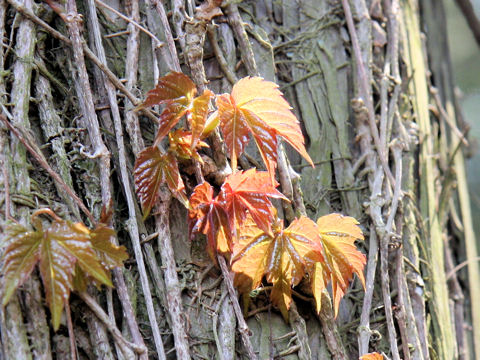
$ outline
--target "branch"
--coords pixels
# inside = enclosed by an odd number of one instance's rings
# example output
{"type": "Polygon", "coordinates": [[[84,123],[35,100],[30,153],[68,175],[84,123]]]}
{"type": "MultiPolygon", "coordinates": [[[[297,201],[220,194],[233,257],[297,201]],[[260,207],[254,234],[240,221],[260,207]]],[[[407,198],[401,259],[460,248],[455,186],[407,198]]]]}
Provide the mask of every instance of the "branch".
{"type": "Polygon", "coordinates": [[[233,283],[232,278],[224,257],[219,254],[217,257],[229,294],[237,318],[239,331],[241,335],[244,346],[247,352],[248,358],[252,360],[258,359],[253,349],[250,339],[250,331],[243,316],[242,311],[238,302],[238,297],[235,289],[233,283]]]}
{"type": "Polygon", "coordinates": [[[65,191],[77,204],[84,213],[89,219],[94,226],[97,223],[94,217],[82,201],[75,193],[63,180],[50,166],[44,157],[37,145],[30,139],[27,140],[22,134],[23,130],[20,130],[13,126],[3,114],[0,114],[0,118],[15,135],[30,153],[48,173],[65,191]]]}
{"type": "Polygon", "coordinates": [[[471,31],[478,45],[480,46],[480,21],[476,15],[475,10],[470,0],[456,0],[456,2],[463,14],[466,19],[471,31]]]}

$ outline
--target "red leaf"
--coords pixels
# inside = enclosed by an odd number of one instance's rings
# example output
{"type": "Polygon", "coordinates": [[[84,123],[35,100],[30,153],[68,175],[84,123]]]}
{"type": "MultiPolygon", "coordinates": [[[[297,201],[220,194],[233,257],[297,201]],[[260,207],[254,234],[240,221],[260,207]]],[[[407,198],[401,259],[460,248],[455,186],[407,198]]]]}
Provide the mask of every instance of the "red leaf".
{"type": "Polygon", "coordinates": [[[304,144],[304,139],[297,119],[294,114],[290,111],[291,107],[283,97],[276,84],[258,77],[246,77],[235,84],[230,94],[224,94],[217,97],[217,104],[221,127],[232,163],[232,168],[236,170],[237,159],[243,152],[245,147],[249,140],[248,135],[252,134],[256,142],[262,157],[269,171],[273,172],[276,163],[277,153],[277,136],[282,137],[293,147],[313,166],[313,162],[306,151],[304,144]]]}
{"type": "Polygon", "coordinates": [[[195,85],[189,77],[179,72],[171,72],[159,79],[157,86],[148,92],[146,100],[138,108],[148,107],[153,105],[166,104],[165,108],[161,114],[159,120],[159,127],[155,142],[156,145],[178,122],[181,117],[186,114],[192,105],[197,90],[195,85]]]}
{"type": "Polygon", "coordinates": [[[232,248],[232,236],[227,215],[221,204],[217,200],[213,198],[213,188],[209,183],[205,182],[196,186],[190,198],[191,210],[189,210],[189,232],[191,240],[196,233],[202,233],[207,235],[208,245],[208,251],[214,260],[216,251],[224,254],[230,252],[232,248]]]}
{"type": "Polygon", "coordinates": [[[268,197],[283,199],[289,201],[286,197],[275,188],[279,185],[274,179],[273,182],[268,172],[259,172],[254,169],[237,172],[227,177],[221,189],[220,198],[225,204],[225,209],[230,220],[230,226],[234,231],[241,226],[248,211],[258,227],[267,233],[271,235],[271,223],[275,220],[271,210],[273,206],[268,197]]]}
{"type": "Polygon", "coordinates": [[[134,170],[134,175],[136,192],[140,200],[144,217],[147,217],[158,198],[160,186],[165,183],[174,196],[182,202],[188,208],[188,200],[185,193],[185,188],[179,172],[178,165],[174,155],[170,153],[162,154],[157,146],[152,146],[143,150],[139,155],[135,163],[134,170]]]}
{"type": "Polygon", "coordinates": [[[142,103],[141,107],[148,107],[165,103],[168,103],[172,101],[180,103],[189,104],[195,95],[196,93],[196,87],[192,80],[186,75],[180,72],[171,72],[159,79],[156,87],[148,92],[146,100],[142,103]]]}
{"type": "Polygon", "coordinates": [[[249,292],[260,285],[263,276],[265,275],[268,282],[272,282],[273,286],[270,296],[272,301],[281,311],[284,318],[288,320],[288,311],[291,301],[291,287],[297,285],[305,274],[306,268],[306,258],[310,261],[322,261],[321,249],[318,239],[317,227],[313,221],[305,217],[293,221],[287,229],[283,229],[283,221],[279,220],[272,226],[272,236],[266,233],[256,226],[252,218],[248,217],[241,231],[238,242],[234,248],[234,255],[232,259],[232,269],[235,273],[235,284],[241,293],[249,292]]]}

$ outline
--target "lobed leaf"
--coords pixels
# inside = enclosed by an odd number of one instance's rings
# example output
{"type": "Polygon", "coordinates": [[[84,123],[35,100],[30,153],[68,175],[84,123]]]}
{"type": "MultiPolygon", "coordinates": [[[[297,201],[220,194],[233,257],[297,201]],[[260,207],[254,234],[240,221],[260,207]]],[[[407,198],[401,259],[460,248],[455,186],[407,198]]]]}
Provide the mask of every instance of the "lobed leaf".
{"type": "Polygon", "coordinates": [[[250,215],[246,220],[241,232],[238,243],[234,248],[234,255],[232,259],[232,269],[235,273],[235,284],[241,292],[248,292],[259,286],[263,276],[273,285],[270,296],[272,303],[279,308],[284,318],[288,320],[288,312],[291,302],[291,287],[297,285],[304,276],[306,269],[306,260],[315,262],[323,259],[320,245],[318,241],[318,234],[315,223],[306,217],[302,217],[293,221],[287,229],[283,229],[283,221],[278,220],[272,227],[272,235],[268,234],[258,227],[250,215]]]}
{"type": "Polygon", "coordinates": [[[83,224],[79,223],[74,224],[66,221],[55,221],[51,225],[43,234],[40,247],[40,262],[39,266],[45,290],[47,303],[49,304],[54,330],[58,329],[64,305],[68,300],[73,284],[72,280],[76,264],[86,273],[101,283],[109,286],[113,286],[109,275],[102,267],[91,245],[90,238],[90,232],[83,224]]]}
{"type": "Polygon", "coordinates": [[[197,91],[196,86],[190,78],[184,74],[179,72],[171,72],[159,79],[156,87],[148,92],[146,99],[137,109],[156,105],[165,104],[165,108],[161,114],[159,120],[159,127],[155,141],[155,144],[158,144],[178,122],[183,115],[185,115],[191,106],[197,91]]]}
{"type": "MultiPolygon", "coordinates": [[[[39,268],[45,291],[47,304],[50,308],[54,330],[58,330],[64,305],[69,298],[72,288],[86,288],[87,284],[85,277],[93,278],[97,284],[104,284],[113,287],[107,267],[118,266],[128,257],[123,247],[116,247],[109,242],[115,232],[104,224],[99,224],[93,232],[80,223],[73,223],[60,219],[51,209],[39,209],[32,216],[32,222],[37,230],[30,231],[20,224],[8,226],[5,233],[7,237],[2,245],[4,250],[1,272],[4,276],[2,285],[3,295],[3,305],[7,304],[15,290],[28,278],[37,263],[39,263],[39,268]],[[38,215],[47,214],[51,216],[53,220],[49,227],[44,229],[38,215]],[[101,264],[97,252],[101,255],[105,268],[101,264]]],[[[102,220],[109,220],[112,213],[105,210],[102,214],[102,220]]]]}
{"type": "Polygon", "coordinates": [[[159,80],[155,88],[149,91],[145,100],[141,105],[142,108],[171,102],[172,101],[187,104],[192,100],[196,93],[196,87],[192,80],[186,75],[180,72],[171,72],[159,79],[159,80]]]}
{"type": "Polygon", "coordinates": [[[162,154],[157,146],[152,146],[143,150],[139,155],[135,162],[134,169],[134,176],[136,192],[140,200],[145,219],[147,217],[156,201],[158,200],[160,186],[165,183],[174,196],[182,202],[188,208],[188,198],[186,197],[184,184],[179,173],[178,164],[172,153],[162,154]]]}
{"type": "Polygon", "coordinates": [[[207,249],[210,256],[215,260],[215,255],[217,251],[223,254],[229,253],[232,249],[232,234],[227,214],[220,203],[213,197],[213,188],[209,183],[205,182],[196,186],[190,198],[191,208],[188,213],[189,221],[189,232],[191,240],[195,234],[202,233],[206,235],[208,243],[207,249]]]}
{"type": "Polygon", "coordinates": [[[298,120],[292,112],[290,106],[276,84],[259,77],[246,77],[237,82],[233,87],[231,94],[224,94],[217,97],[218,116],[220,120],[220,125],[231,160],[233,169],[236,169],[237,159],[243,152],[245,147],[249,140],[249,134],[252,134],[267,168],[271,174],[276,167],[277,149],[277,136],[282,137],[313,166],[312,161],[305,149],[304,140],[298,120]]]}
{"type": "Polygon", "coordinates": [[[118,246],[114,244],[113,240],[115,237],[115,232],[112,228],[100,222],[90,234],[91,246],[96,253],[101,264],[106,269],[111,269],[122,266],[123,262],[127,260],[129,256],[124,246],[118,246]]]}
{"type": "Polygon", "coordinates": [[[275,220],[271,210],[273,206],[268,197],[289,200],[276,189],[278,183],[272,178],[268,172],[259,172],[255,169],[248,169],[250,170],[237,172],[227,177],[223,185],[220,194],[220,198],[224,205],[226,211],[230,220],[230,227],[234,230],[242,225],[248,212],[252,217],[258,227],[267,233],[271,235],[271,223],[275,220]]]}
{"type": "Polygon", "coordinates": [[[14,224],[7,227],[5,232],[6,240],[2,247],[5,249],[2,259],[2,267],[1,272],[3,275],[2,291],[3,295],[2,302],[4,306],[8,303],[15,290],[27,280],[39,259],[39,247],[42,237],[41,231],[29,231],[23,226],[19,224],[14,224]]]}
{"type": "Polygon", "coordinates": [[[339,303],[349,285],[355,272],[365,288],[365,281],[363,271],[366,261],[366,257],[356,247],[354,243],[357,240],[363,240],[364,238],[361,230],[356,219],[352,217],[347,217],[334,213],[319,218],[317,222],[319,241],[323,249],[324,262],[315,264],[312,279],[312,288],[316,302],[318,313],[321,309],[321,293],[330,279],[332,282],[332,287],[335,315],[336,316],[338,312],[339,303]]]}

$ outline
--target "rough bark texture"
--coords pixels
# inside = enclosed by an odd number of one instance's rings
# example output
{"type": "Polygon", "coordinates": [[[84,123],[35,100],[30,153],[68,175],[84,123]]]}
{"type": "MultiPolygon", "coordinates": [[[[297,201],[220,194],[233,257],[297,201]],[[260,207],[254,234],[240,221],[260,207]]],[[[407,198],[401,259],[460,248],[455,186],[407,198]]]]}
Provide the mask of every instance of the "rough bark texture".
{"type": "MultiPolygon", "coordinates": [[[[54,7],[29,0],[0,0],[0,110],[64,181],[50,177],[14,134],[0,123],[0,199],[2,228],[10,217],[26,224],[33,209],[48,206],[66,218],[89,221],[64,187],[72,188],[97,219],[102,205],[113,199],[118,242],[128,247],[131,257],[123,270],[114,271],[116,289],[71,297],[70,305],[78,359],[96,359],[354,359],[373,350],[393,359],[474,359],[480,357],[480,286],[477,245],[472,225],[463,153],[469,144],[455,96],[442,2],[430,0],[264,0],[224,1],[223,14],[209,22],[196,19],[196,1],[124,0],[69,0],[54,7]],[[366,289],[356,280],[342,301],[338,317],[334,318],[329,295],[325,293],[321,314],[316,314],[309,294],[300,283],[295,292],[288,323],[268,301],[268,290],[259,292],[251,300],[243,322],[230,281],[211,262],[201,241],[190,242],[187,236],[186,210],[164,189],[151,219],[144,221],[134,195],[132,173],[134,157],[154,139],[155,115],[150,111],[131,111],[159,77],[172,70],[185,72],[195,81],[201,93],[206,87],[218,94],[230,91],[233,83],[244,76],[260,76],[278,83],[300,119],[315,168],[308,167],[289,147],[280,146],[278,176],[282,191],[291,201],[280,209],[287,222],[302,213],[314,218],[335,211],[358,218],[367,240],[358,246],[367,256],[366,289]],[[469,265],[458,272],[456,266],[465,261],[469,265]]],[[[49,315],[42,300],[42,285],[35,275],[0,313],[1,359],[61,359],[71,357],[66,321],[55,335],[49,327],[49,315]]],[[[188,192],[204,178],[217,183],[230,171],[218,133],[208,138],[212,149],[203,154],[211,158],[213,172],[181,168],[188,192]]],[[[238,159],[244,169],[261,163],[256,147],[249,145],[246,156],[238,159]]]]}

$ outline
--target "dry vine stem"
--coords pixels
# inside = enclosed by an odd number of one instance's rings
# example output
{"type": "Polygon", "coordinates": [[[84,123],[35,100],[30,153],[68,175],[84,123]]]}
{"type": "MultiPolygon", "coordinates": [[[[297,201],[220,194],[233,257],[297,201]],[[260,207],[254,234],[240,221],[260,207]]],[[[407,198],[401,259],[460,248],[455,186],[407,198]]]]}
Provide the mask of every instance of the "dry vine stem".
{"type": "MultiPolygon", "coordinates": [[[[106,88],[114,123],[117,146],[118,146],[120,167],[121,178],[127,200],[129,217],[127,228],[134,248],[135,256],[139,269],[142,287],[156,347],[157,354],[161,360],[166,359],[162,339],[160,334],[152,299],[148,278],[143,258],[140,242],[139,232],[137,224],[134,197],[131,191],[130,181],[127,169],[122,127],[119,108],[118,108],[115,89],[111,83],[105,79],[106,88]]],[[[93,0],[88,0],[95,43],[99,59],[106,65],[106,58],[102,43],[100,29],[97,18],[95,5],[93,0]]],[[[144,340],[136,338],[136,341],[144,340]]]]}

